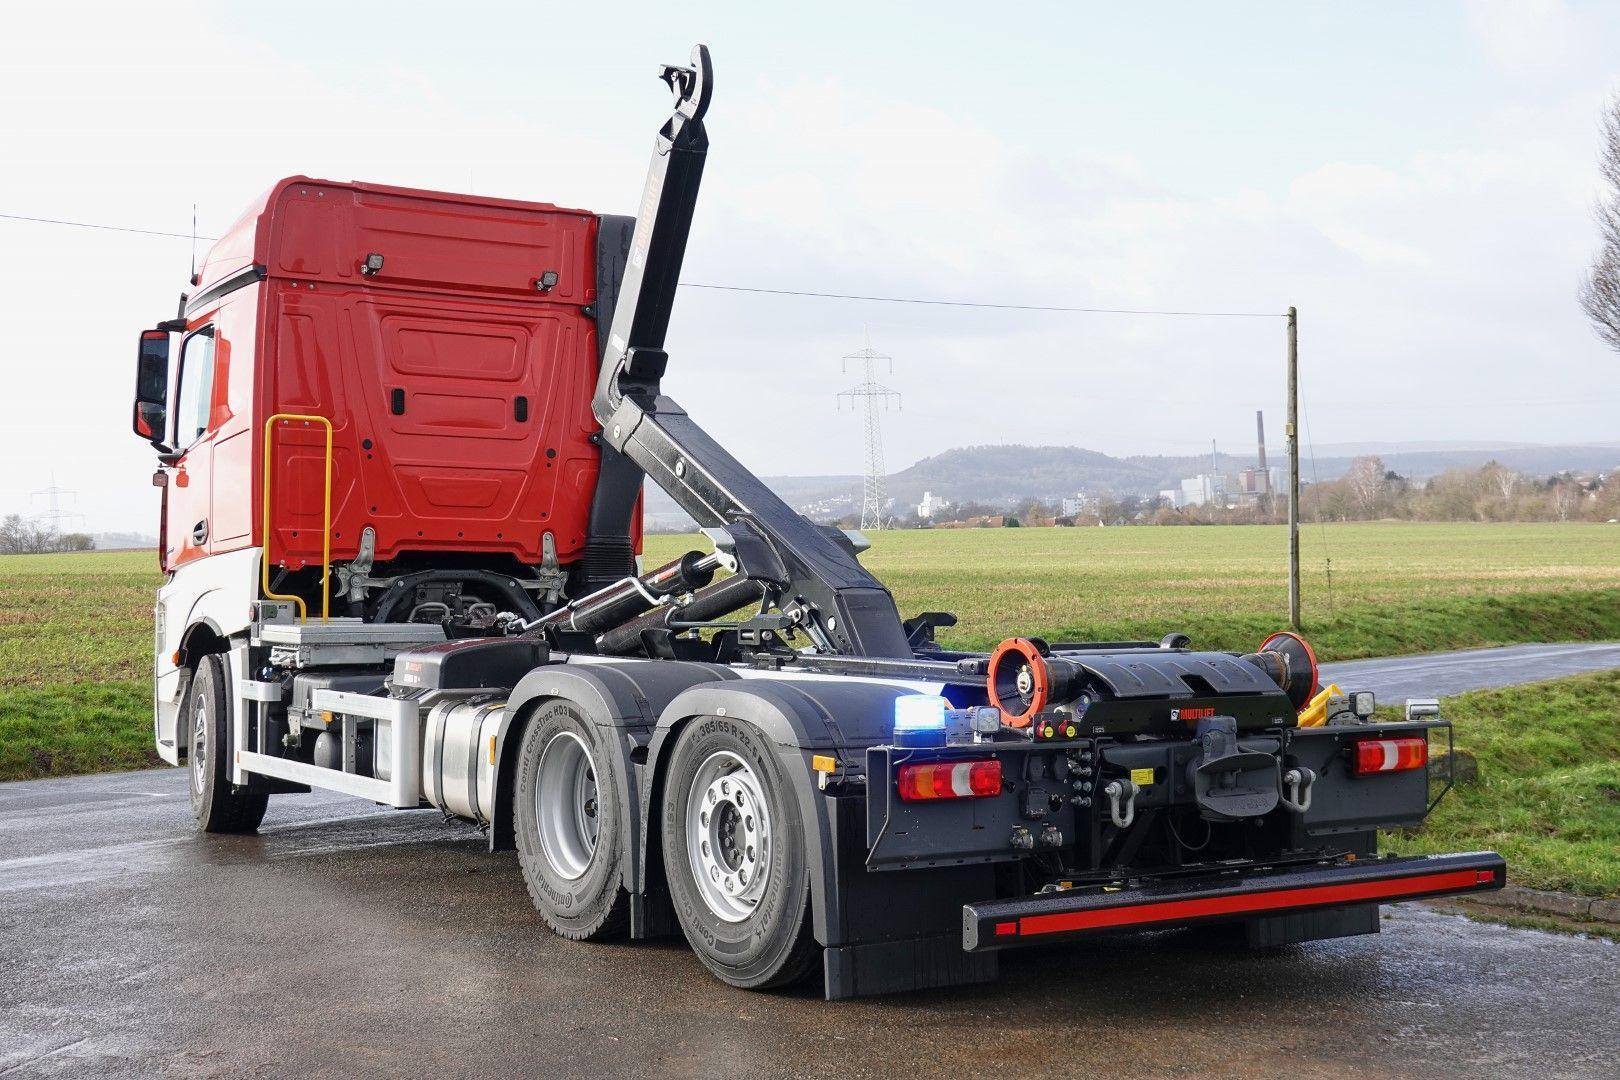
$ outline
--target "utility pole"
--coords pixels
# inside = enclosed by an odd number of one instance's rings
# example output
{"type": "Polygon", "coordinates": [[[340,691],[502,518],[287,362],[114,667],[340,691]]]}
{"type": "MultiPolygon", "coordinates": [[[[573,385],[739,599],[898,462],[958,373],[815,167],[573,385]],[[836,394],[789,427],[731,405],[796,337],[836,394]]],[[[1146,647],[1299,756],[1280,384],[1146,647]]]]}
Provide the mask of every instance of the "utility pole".
{"type": "Polygon", "coordinates": [[[890,401],[900,402],[900,393],[876,381],[878,362],[887,363],[892,373],[892,358],[871,349],[868,337],[864,348],[843,358],[843,368],[847,372],[851,361],[859,362],[863,381],[837,395],[840,407],[846,397],[856,408],[865,408],[865,468],[860,526],[862,530],[882,528],[886,500],[885,484],[886,476],[881,435],[880,407],[886,408],[890,401]]]}
{"type": "Polygon", "coordinates": [[[1287,313],[1287,358],[1288,362],[1287,385],[1288,390],[1286,439],[1289,463],[1288,540],[1289,546],[1289,626],[1296,631],[1301,628],[1299,517],[1300,480],[1298,425],[1298,359],[1297,308],[1290,306],[1287,313]]]}

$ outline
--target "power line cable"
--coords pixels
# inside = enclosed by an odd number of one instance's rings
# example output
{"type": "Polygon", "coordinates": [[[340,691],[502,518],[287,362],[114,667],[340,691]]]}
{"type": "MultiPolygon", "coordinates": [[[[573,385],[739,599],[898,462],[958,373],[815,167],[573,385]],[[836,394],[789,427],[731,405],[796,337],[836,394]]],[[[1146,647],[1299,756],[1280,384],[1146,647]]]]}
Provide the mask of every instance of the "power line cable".
{"type": "MultiPolygon", "coordinates": [[[[965,301],[952,299],[849,294],[807,290],[777,289],[682,281],[680,287],[753,294],[962,308],[1040,312],[1187,317],[1286,318],[1286,314],[1267,312],[1160,309],[1135,309],[965,301]]],[[[218,241],[219,237],[166,231],[6,213],[0,213],[3,219],[125,233],[195,240],[218,241]]]]}
{"type": "Polygon", "coordinates": [[[1109,308],[965,301],[949,299],[899,297],[736,286],[682,281],[682,287],[771,295],[937,306],[1007,310],[1103,314],[1203,317],[1286,318],[1286,314],[1268,312],[1109,308]]]}
{"type": "MultiPolygon", "coordinates": [[[[192,234],[170,232],[158,230],[100,224],[69,220],[38,217],[7,213],[0,213],[0,218],[35,223],[50,224],[90,229],[185,239],[193,239],[192,234]]],[[[210,237],[198,236],[194,239],[217,241],[220,237],[210,237]]]]}

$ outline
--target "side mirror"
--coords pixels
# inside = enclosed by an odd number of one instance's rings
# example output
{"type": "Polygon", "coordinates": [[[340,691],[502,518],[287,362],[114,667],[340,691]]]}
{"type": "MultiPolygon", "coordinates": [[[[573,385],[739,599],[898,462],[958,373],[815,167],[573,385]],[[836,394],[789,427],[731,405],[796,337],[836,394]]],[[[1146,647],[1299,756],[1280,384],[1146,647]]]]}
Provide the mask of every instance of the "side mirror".
{"type": "Polygon", "coordinates": [[[170,339],[169,331],[162,329],[144,330],[140,337],[137,361],[137,376],[132,424],[133,431],[161,451],[170,450],[166,442],[170,339]]]}

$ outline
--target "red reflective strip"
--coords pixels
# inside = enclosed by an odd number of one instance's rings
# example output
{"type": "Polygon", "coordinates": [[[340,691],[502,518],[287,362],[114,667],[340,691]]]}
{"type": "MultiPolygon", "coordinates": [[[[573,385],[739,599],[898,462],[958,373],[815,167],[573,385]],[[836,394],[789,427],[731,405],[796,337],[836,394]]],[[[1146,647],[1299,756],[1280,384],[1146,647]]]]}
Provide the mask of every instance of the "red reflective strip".
{"type": "Polygon", "coordinates": [[[1493,871],[1459,870],[1401,878],[1270,891],[1230,896],[1186,899],[1121,907],[1031,916],[1020,919],[1018,933],[1022,936],[1196,918],[1206,916],[1255,912],[1311,905],[1322,905],[1391,898],[1405,895],[1471,888],[1495,880],[1493,871]]]}
{"type": "Polygon", "coordinates": [[[994,925],[994,934],[997,936],[1003,936],[1016,935],[1018,932],[1017,922],[1001,922],[994,925]]]}

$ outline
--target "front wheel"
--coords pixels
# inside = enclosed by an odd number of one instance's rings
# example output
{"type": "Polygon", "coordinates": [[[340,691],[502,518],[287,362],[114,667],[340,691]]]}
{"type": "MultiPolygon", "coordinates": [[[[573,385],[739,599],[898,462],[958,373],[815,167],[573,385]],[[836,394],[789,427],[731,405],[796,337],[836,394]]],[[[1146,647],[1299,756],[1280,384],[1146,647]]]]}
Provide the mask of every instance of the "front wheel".
{"type": "Polygon", "coordinates": [[[702,717],[691,722],[677,739],[664,786],[661,831],[665,872],[682,929],[698,957],[717,977],[738,988],[762,989],[795,983],[810,973],[820,954],[810,928],[810,884],[801,813],[786,778],[764,737],[752,726],[726,717],[702,717]]]}
{"type": "Polygon", "coordinates": [[[189,729],[188,768],[191,807],[200,830],[212,833],[255,833],[266,812],[269,795],[231,785],[228,754],[230,714],[224,658],[218,654],[202,656],[182,706],[182,716],[189,729]]]}

